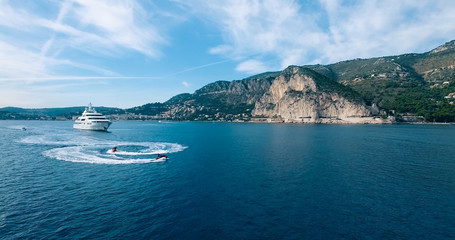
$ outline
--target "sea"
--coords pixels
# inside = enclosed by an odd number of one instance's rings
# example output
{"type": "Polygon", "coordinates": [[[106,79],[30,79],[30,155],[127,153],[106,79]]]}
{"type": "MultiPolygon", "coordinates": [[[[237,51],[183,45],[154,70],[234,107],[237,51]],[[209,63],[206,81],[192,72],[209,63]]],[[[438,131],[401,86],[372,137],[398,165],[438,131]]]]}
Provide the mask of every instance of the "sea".
{"type": "Polygon", "coordinates": [[[73,130],[71,121],[0,121],[0,239],[455,239],[455,125],[345,125],[242,123],[119,121],[112,124],[108,132],[73,130]],[[167,154],[168,160],[156,160],[157,154],[167,154]],[[115,146],[119,149],[114,154],[111,149],[115,146]]]}

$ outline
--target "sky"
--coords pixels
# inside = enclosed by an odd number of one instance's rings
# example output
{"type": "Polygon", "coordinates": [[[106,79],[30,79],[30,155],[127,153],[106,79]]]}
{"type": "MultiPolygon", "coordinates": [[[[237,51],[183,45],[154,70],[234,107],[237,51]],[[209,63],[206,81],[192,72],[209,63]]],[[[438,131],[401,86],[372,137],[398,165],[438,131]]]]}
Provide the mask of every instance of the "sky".
{"type": "Polygon", "coordinates": [[[267,71],[279,71],[290,65],[329,64],[345,60],[396,55],[406,53],[423,53],[455,39],[455,0],[231,0],[11,0],[0,0],[0,107],[12,106],[30,108],[84,106],[90,102],[95,106],[128,108],[152,102],[163,102],[180,93],[191,93],[209,83],[219,80],[238,80],[267,71]]]}

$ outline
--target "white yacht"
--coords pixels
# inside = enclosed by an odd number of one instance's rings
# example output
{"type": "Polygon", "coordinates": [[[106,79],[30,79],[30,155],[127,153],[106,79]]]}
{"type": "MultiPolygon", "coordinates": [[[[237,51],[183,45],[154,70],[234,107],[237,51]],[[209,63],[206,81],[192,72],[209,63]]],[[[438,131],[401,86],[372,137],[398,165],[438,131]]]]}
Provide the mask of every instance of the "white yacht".
{"type": "Polygon", "coordinates": [[[75,120],[75,124],[72,126],[76,129],[92,130],[103,131],[107,131],[112,122],[100,113],[96,112],[94,108],[92,106],[90,102],[87,108],[86,107],[82,115],[75,120]]]}

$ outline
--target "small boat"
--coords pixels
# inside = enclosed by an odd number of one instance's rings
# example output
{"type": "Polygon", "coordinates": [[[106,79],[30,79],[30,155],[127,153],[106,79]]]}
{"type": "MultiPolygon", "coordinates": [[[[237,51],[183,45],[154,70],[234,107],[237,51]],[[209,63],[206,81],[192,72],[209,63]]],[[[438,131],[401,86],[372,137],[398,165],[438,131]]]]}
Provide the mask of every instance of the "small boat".
{"type": "Polygon", "coordinates": [[[112,122],[100,113],[96,112],[94,108],[92,106],[90,102],[87,108],[85,108],[85,109],[81,116],[76,119],[73,128],[78,129],[88,130],[103,131],[107,131],[107,130],[112,123],[112,122]]]}
{"type": "Polygon", "coordinates": [[[157,160],[167,160],[168,159],[167,155],[162,154],[158,154],[158,156],[154,159],[157,160]]]}

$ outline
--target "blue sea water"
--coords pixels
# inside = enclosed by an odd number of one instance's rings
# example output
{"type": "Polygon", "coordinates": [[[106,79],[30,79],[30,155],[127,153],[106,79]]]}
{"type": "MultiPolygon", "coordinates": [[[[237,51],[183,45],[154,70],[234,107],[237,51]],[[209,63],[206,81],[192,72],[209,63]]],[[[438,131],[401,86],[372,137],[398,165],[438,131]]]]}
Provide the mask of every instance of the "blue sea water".
{"type": "Polygon", "coordinates": [[[158,122],[114,122],[109,132],[96,132],[73,130],[71,121],[0,121],[0,238],[5,239],[278,239],[455,239],[455,125],[309,125],[230,123],[158,122]],[[155,155],[166,152],[169,157],[168,161],[156,161],[155,155]],[[119,149],[117,155],[109,151],[114,145],[119,149]]]}

